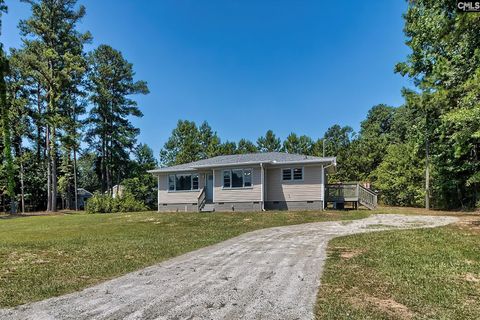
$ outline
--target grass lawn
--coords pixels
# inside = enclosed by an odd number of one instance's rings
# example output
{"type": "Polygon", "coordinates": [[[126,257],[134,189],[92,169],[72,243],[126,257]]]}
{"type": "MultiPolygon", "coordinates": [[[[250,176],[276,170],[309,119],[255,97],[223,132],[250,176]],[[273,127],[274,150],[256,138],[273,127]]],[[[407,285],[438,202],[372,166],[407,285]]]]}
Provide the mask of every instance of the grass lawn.
{"type": "Polygon", "coordinates": [[[155,212],[120,214],[102,214],[90,215],[82,214],[12,218],[0,217],[0,307],[9,307],[75,291],[97,283],[159,262],[178,255],[231,238],[242,233],[262,228],[311,222],[364,218],[369,215],[369,211],[345,212],[221,213],[207,213],[203,214],[189,213],[159,214],[155,212]]]}
{"type": "MultiPolygon", "coordinates": [[[[329,256],[327,260],[317,301],[316,312],[316,319],[480,319],[480,216],[468,217],[458,224],[434,229],[395,231],[389,231],[349,236],[333,239],[329,244],[329,256]]],[[[397,213],[404,213],[396,209],[397,213]]]]}

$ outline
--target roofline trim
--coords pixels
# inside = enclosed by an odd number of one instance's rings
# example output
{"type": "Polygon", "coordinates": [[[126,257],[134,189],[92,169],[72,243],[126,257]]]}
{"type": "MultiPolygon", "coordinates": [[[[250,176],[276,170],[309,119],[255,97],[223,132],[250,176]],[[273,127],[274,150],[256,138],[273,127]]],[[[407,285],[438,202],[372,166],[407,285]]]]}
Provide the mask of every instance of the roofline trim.
{"type": "Polygon", "coordinates": [[[257,161],[239,162],[227,164],[218,164],[198,165],[194,165],[188,168],[177,169],[163,168],[146,171],[149,173],[162,173],[181,172],[196,171],[194,170],[213,168],[219,168],[236,166],[253,165],[258,164],[256,165],[265,164],[278,165],[305,164],[321,164],[330,163],[336,166],[336,157],[331,158],[313,159],[280,162],[272,161],[257,161]]]}

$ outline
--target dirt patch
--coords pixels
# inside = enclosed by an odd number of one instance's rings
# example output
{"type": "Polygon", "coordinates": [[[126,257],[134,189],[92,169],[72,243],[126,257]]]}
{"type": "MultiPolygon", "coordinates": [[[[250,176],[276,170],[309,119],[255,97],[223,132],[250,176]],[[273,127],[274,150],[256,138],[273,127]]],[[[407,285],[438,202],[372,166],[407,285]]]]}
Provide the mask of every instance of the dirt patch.
{"type": "Polygon", "coordinates": [[[456,226],[461,229],[467,231],[475,233],[480,233],[480,219],[477,217],[464,217],[458,221],[455,225],[456,226]]]}
{"type": "Polygon", "coordinates": [[[340,257],[343,259],[348,260],[358,256],[364,253],[366,251],[362,249],[358,249],[343,247],[336,247],[334,248],[333,248],[332,252],[338,252],[340,257]]]}
{"type": "Polygon", "coordinates": [[[464,275],[463,279],[468,282],[478,283],[480,282],[480,278],[471,273],[468,273],[464,275]]]}
{"type": "Polygon", "coordinates": [[[367,303],[367,305],[387,314],[391,317],[402,319],[411,319],[414,317],[414,313],[406,306],[392,299],[382,299],[368,295],[364,295],[360,297],[356,297],[352,299],[353,304],[363,309],[367,303]]]}

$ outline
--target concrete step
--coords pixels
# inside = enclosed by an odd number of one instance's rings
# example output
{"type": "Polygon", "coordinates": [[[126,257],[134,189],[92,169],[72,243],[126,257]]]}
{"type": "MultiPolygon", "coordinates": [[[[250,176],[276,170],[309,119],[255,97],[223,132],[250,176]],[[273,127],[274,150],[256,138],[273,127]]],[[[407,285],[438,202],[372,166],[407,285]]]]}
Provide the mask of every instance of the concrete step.
{"type": "Polygon", "coordinates": [[[205,204],[203,208],[202,207],[201,212],[211,212],[215,211],[215,205],[213,204],[205,204]]]}

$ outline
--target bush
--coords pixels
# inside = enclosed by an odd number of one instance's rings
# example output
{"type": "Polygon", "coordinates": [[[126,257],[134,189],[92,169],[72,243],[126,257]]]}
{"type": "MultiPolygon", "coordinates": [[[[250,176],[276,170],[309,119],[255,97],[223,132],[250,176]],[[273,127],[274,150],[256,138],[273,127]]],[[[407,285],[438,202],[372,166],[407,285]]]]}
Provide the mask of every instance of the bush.
{"type": "Polygon", "coordinates": [[[136,200],[131,194],[126,193],[120,197],[116,197],[114,198],[108,195],[104,195],[97,193],[92,197],[88,201],[86,207],[86,213],[104,213],[125,212],[146,211],[147,209],[145,205],[140,201],[136,200]]]}

